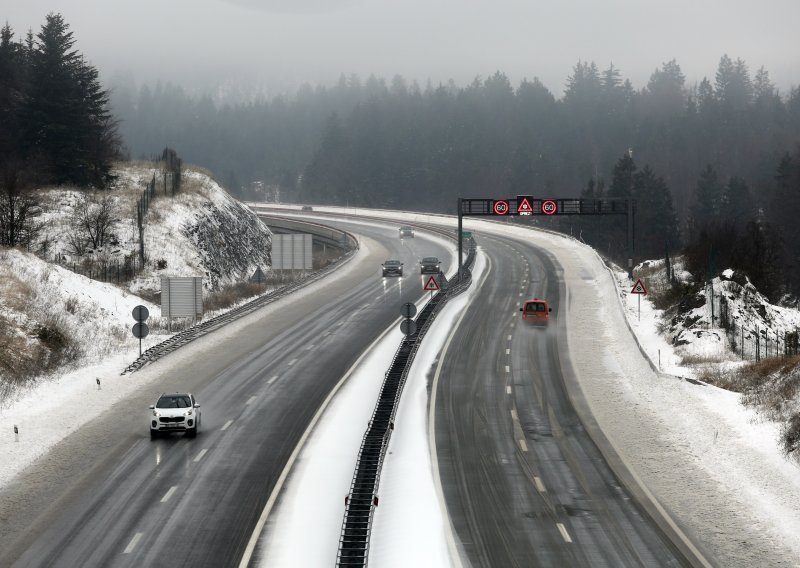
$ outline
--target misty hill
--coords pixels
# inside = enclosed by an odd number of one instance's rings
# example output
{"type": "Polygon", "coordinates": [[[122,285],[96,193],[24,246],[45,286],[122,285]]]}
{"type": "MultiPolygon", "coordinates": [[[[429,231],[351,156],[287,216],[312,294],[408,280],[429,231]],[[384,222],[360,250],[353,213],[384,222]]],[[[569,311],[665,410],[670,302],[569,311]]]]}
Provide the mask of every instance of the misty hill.
{"type": "Polygon", "coordinates": [[[208,174],[192,168],[183,172],[182,188],[174,197],[161,195],[153,199],[144,220],[145,260],[143,267],[137,260],[140,249],[135,209],[145,184],[162,173],[159,163],[120,164],[112,171],[117,180],[110,190],[94,192],[70,187],[45,188],[34,192],[41,209],[36,219],[39,229],[29,251],[2,248],[0,270],[0,399],[10,384],[23,382],[69,366],[80,366],[102,360],[125,346],[131,347],[132,308],[140,303],[149,309],[151,332],[144,346],[163,340],[167,330],[160,313],[160,276],[203,276],[205,298],[224,288],[248,280],[258,266],[266,270],[270,265],[271,232],[251,211],[227,194],[208,174]],[[107,207],[114,222],[108,228],[104,244],[94,247],[80,223],[103,205],[107,207]],[[135,274],[126,273],[135,265],[135,274]]]}

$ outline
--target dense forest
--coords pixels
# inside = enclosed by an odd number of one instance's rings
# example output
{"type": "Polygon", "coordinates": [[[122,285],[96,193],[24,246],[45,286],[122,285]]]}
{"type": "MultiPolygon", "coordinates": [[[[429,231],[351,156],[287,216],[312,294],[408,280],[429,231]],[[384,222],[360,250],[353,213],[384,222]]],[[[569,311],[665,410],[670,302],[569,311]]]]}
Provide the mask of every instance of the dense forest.
{"type": "MultiPolygon", "coordinates": [[[[692,271],[703,279],[726,266],[743,269],[773,299],[787,292],[800,295],[800,233],[795,219],[800,215],[800,87],[780,94],[763,67],[752,73],[745,61],[722,55],[713,78],[689,85],[675,59],[656,67],[646,85],[637,90],[613,64],[603,71],[593,62],[579,61],[572,69],[560,98],[535,78],[514,86],[501,71],[462,87],[453,83],[420,85],[397,76],[390,80],[344,76],[334,86],[303,86],[294,94],[230,104],[165,83],[154,87],[120,83],[110,91],[102,89],[97,71],[73,48],[75,40],[60,14],[49,14],[39,33],[17,41],[8,23],[0,33],[0,181],[4,198],[0,211],[3,244],[25,244],[24,220],[36,206],[28,188],[53,183],[102,188],[109,180],[112,160],[120,154],[122,135],[129,157],[156,157],[166,145],[178,149],[187,161],[210,168],[236,194],[248,198],[395,208],[424,211],[454,212],[457,197],[616,197],[636,199],[636,258],[649,258],[685,252],[692,271]]],[[[572,233],[614,258],[626,257],[624,225],[619,218],[569,218],[547,219],[549,226],[572,233]]]]}
{"type": "MultiPolygon", "coordinates": [[[[390,82],[371,76],[365,81],[343,76],[334,87],[302,87],[295,94],[234,105],[214,102],[210,96],[195,97],[170,84],[135,89],[121,85],[116,88],[113,101],[133,156],[146,156],[167,144],[179,148],[188,160],[211,167],[233,191],[250,198],[262,198],[252,181],[280,190],[281,200],[453,212],[457,197],[498,197],[530,194],[541,197],[632,197],[637,200],[636,240],[638,257],[654,257],[689,248],[694,269],[707,273],[712,266],[736,266],[751,271],[773,297],[788,288],[773,283],[787,281],[794,292],[800,283],[793,218],[800,210],[793,209],[800,161],[800,87],[781,95],[763,67],[752,74],[746,62],[722,55],[713,78],[689,86],[675,59],[655,69],[646,85],[637,91],[613,64],[601,71],[594,62],[577,62],[560,99],[535,78],[514,87],[501,71],[460,88],[453,83],[421,86],[396,75],[390,82]],[[786,270],[746,264],[773,262],[778,258],[786,270]]],[[[615,258],[624,256],[624,232],[618,219],[560,219],[561,229],[572,231],[615,258]]]]}

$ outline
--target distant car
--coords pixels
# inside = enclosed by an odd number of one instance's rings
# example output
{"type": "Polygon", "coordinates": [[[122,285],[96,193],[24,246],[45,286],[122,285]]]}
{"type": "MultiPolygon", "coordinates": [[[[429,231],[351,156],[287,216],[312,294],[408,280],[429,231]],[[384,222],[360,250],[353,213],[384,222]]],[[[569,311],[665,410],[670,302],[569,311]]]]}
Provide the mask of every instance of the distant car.
{"type": "Polygon", "coordinates": [[[313,207],[309,205],[303,205],[301,208],[302,211],[313,211],[313,207]]]}
{"type": "Polygon", "coordinates": [[[420,262],[420,273],[423,274],[430,273],[434,274],[438,274],[440,270],[441,263],[437,257],[424,257],[420,262]]]}
{"type": "Polygon", "coordinates": [[[398,260],[391,259],[385,261],[382,265],[382,277],[393,276],[397,276],[402,277],[403,273],[403,263],[398,260]]]}
{"type": "Polygon", "coordinates": [[[546,301],[535,298],[531,300],[526,301],[520,309],[523,321],[530,321],[536,323],[547,323],[549,319],[549,315],[553,309],[549,307],[546,301]]]}
{"type": "Polygon", "coordinates": [[[161,433],[180,432],[185,432],[188,437],[195,437],[200,426],[201,420],[200,406],[191,393],[175,393],[169,394],[163,393],[153,405],[148,406],[151,412],[150,423],[150,432],[151,438],[157,438],[161,433]]]}
{"type": "Polygon", "coordinates": [[[404,238],[413,238],[414,236],[414,229],[411,227],[405,226],[401,226],[399,230],[399,235],[401,239],[404,238]]]}

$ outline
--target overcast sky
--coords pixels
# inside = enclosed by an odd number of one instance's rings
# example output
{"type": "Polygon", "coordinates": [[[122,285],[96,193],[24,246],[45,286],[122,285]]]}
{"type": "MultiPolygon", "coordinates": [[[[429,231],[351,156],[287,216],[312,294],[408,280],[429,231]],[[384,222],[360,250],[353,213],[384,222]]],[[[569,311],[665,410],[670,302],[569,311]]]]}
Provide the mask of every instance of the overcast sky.
{"type": "Polygon", "coordinates": [[[500,70],[507,74],[515,86],[524,78],[538,77],[560,98],[567,78],[578,59],[595,61],[602,70],[612,63],[640,89],[655,68],[675,57],[690,83],[713,76],[722,53],[745,59],[753,74],[762,64],[783,93],[800,84],[800,0],[276,0],[8,0],[0,13],[20,37],[31,27],[37,32],[49,11],[61,12],[77,38],[77,48],[100,70],[104,81],[130,72],[137,82],[170,81],[193,89],[240,82],[276,90],[292,90],[302,82],[332,84],[341,73],[354,73],[365,79],[371,73],[390,79],[396,73],[424,85],[427,80],[437,83],[453,79],[460,85],[500,70]]]}

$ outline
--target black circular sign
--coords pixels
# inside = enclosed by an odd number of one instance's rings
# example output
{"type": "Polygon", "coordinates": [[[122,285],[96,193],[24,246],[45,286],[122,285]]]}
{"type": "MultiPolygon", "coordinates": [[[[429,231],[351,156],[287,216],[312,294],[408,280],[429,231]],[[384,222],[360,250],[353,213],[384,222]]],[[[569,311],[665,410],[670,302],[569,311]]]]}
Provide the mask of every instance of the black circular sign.
{"type": "Polygon", "coordinates": [[[495,201],[494,200],[493,207],[494,214],[499,215],[504,215],[508,214],[510,208],[508,202],[503,200],[495,201]]]}
{"type": "Polygon", "coordinates": [[[417,307],[412,303],[408,302],[403,304],[400,311],[401,315],[406,318],[412,318],[416,315],[417,311],[417,307]]]}
{"type": "Polygon", "coordinates": [[[413,335],[416,331],[416,324],[412,319],[406,319],[401,322],[400,328],[401,332],[405,335],[413,335]]]}
{"type": "Polygon", "coordinates": [[[149,328],[146,323],[141,322],[133,325],[132,330],[134,337],[138,339],[142,339],[146,337],[149,333],[149,328]]]}
{"type": "Polygon", "coordinates": [[[133,319],[139,322],[142,322],[148,319],[149,315],[149,311],[145,306],[141,305],[137,305],[132,311],[133,319]]]}
{"type": "Polygon", "coordinates": [[[546,215],[552,215],[557,213],[557,205],[556,201],[552,200],[546,200],[542,202],[541,207],[542,213],[546,215]]]}

